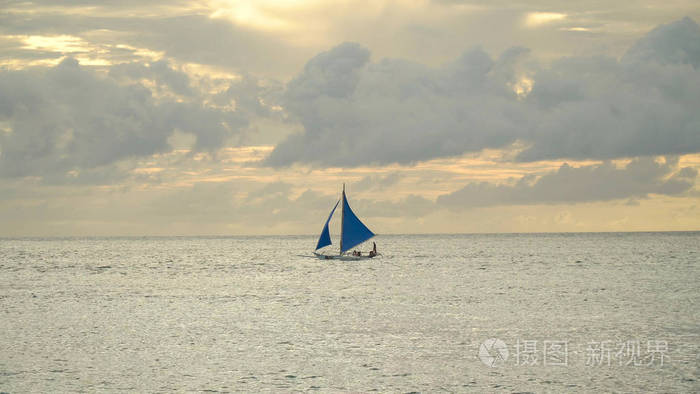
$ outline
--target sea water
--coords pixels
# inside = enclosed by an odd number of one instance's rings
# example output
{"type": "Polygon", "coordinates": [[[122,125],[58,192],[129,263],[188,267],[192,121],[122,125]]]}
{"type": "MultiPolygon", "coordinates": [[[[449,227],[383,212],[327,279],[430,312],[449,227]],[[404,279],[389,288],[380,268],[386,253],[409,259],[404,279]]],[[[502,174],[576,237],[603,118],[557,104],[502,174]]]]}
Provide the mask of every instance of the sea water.
{"type": "Polygon", "coordinates": [[[174,391],[253,392],[257,391],[390,392],[569,392],[620,391],[698,392],[700,388],[700,233],[513,234],[499,235],[396,235],[376,237],[380,258],[353,262],[308,258],[317,239],[311,236],[263,237],[84,238],[0,239],[0,392],[163,392],[174,391]]]}

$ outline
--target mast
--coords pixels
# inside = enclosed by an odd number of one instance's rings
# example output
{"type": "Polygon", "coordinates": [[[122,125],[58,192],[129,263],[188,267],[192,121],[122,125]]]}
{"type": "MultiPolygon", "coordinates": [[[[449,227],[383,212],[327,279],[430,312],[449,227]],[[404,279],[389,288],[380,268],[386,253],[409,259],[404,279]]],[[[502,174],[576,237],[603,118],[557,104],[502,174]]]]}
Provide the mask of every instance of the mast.
{"type": "Polygon", "coordinates": [[[345,208],[345,183],[343,183],[342,197],[340,198],[342,199],[341,204],[341,221],[340,242],[340,247],[339,254],[342,255],[343,245],[343,230],[344,226],[345,208]]]}

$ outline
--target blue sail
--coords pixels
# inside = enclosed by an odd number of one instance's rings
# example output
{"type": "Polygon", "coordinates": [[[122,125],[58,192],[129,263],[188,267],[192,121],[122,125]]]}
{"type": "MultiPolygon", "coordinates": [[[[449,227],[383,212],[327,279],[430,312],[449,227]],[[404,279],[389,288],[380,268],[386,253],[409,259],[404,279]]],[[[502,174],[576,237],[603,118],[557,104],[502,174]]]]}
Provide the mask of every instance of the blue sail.
{"type": "Polygon", "coordinates": [[[364,225],[354,213],[351,209],[347,201],[344,190],[343,191],[343,218],[341,236],[341,254],[348,250],[375,236],[375,234],[364,225]]]}
{"type": "Polygon", "coordinates": [[[316,251],[321,248],[332,244],[330,237],[329,230],[329,223],[337,206],[339,202],[339,200],[335,205],[330,214],[324,226],[316,247],[316,251]]]}

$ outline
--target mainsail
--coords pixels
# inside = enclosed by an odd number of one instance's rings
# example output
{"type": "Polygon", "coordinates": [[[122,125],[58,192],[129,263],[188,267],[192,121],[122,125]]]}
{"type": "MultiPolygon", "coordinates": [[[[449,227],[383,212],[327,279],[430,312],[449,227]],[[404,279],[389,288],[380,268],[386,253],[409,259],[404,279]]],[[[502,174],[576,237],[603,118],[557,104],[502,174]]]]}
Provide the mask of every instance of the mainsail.
{"type": "Polygon", "coordinates": [[[332,244],[330,237],[329,230],[329,223],[337,206],[340,201],[338,201],[335,205],[330,214],[324,226],[316,247],[316,251],[321,248],[332,244]]]}
{"type": "Polygon", "coordinates": [[[352,248],[373,237],[375,234],[364,225],[351,209],[347,201],[344,188],[343,189],[342,198],[343,204],[342,209],[341,242],[340,250],[341,254],[352,248]]]}

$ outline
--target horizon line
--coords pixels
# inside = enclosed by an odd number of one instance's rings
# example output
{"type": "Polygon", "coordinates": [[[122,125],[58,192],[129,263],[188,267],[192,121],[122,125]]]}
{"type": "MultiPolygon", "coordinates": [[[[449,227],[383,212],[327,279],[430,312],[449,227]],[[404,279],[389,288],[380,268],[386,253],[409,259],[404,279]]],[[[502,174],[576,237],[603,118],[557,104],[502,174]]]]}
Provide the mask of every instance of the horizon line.
{"type": "MultiPolygon", "coordinates": [[[[196,234],[152,235],[144,234],[142,235],[0,235],[0,240],[15,239],[32,239],[51,238],[55,239],[78,238],[225,238],[248,237],[316,237],[318,234],[207,234],[196,234]]],[[[469,232],[447,233],[395,233],[375,234],[375,237],[382,236],[407,236],[464,235],[534,235],[557,234],[638,234],[661,233],[700,233],[700,229],[695,230],[641,230],[619,231],[545,231],[519,232],[469,232]]]]}

